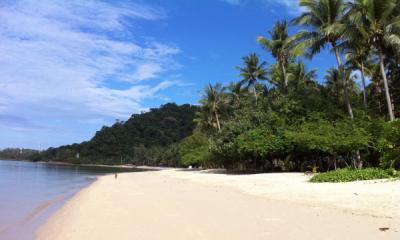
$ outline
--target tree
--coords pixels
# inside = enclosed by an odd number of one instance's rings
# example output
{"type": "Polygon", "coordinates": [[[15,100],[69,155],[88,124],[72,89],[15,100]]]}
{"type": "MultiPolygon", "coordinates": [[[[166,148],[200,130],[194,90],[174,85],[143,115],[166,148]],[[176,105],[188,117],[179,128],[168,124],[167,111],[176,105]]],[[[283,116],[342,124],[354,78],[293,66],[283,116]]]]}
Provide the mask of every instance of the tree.
{"type": "Polygon", "coordinates": [[[229,90],[228,93],[230,105],[237,107],[239,107],[238,106],[240,102],[241,95],[243,94],[243,90],[241,85],[240,82],[231,82],[227,88],[229,90]]]}
{"type": "MultiPolygon", "coordinates": [[[[325,76],[326,83],[325,83],[327,88],[331,93],[332,95],[336,97],[338,103],[342,102],[341,101],[341,96],[343,92],[344,94],[344,90],[341,80],[340,82],[341,75],[337,69],[335,68],[329,68],[325,76]]],[[[348,83],[348,88],[350,93],[355,93],[356,91],[355,81],[354,81],[356,77],[355,75],[351,75],[352,73],[350,69],[344,69],[344,77],[349,84],[348,83]]]]}
{"type": "Polygon", "coordinates": [[[382,75],[384,85],[386,101],[387,101],[388,114],[391,121],[395,119],[389,88],[389,84],[387,78],[385,66],[385,60],[388,56],[385,55],[385,50],[389,47],[393,47],[400,50],[400,31],[399,2],[398,0],[356,0],[348,3],[348,14],[351,21],[368,36],[368,44],[370,44],[374,47],[378,54],[380,66],[380,70],[382,75]]]}
{"type": "Polygon", "coordinates": [[[329,69],[328,69],[326,74],[325,77],[325,84],[327,88],[330,92],[336,99],[339,104],[340,102],[340,98],[341,94],[340,93],[343,88],[341,83],[340,80],[340,76],[339,71],[335,68],[331,68],[329,69]]]}
{"type": "Polygon", "coordinates": [[[219,113],[225,105],[226,101],[225,88],[219,83],[215,84],[214,86],[210,84],[204,89],[202,98],[200,101],[204,110],[208,113],[208,119],[215,120],[216,127],[220,132],[221,130],[220,117],[220,113],[219,113]]]}
{"type": "Polygon", "coordinates": [[[261,44],[262,47],[270,51],[278,63],[280,67],[283,74],[284,84],[285,88],[289,87],[288,86],[288,76],[286,68],[288,61],[292,55],[291,51],[291,47],[289,39],[289,35],[287,29],[287,24],[285,20],[281,22],[277,21],[274,25],[272,30],[268,31],[271,39],[261,36],[257,37],[257,41],[261,44]]]}
{"type": "Polygon", "coordinates": [[[306,56],[311,58],[316,54],[320,52],[325,45],[330,44],[335,54],[339,72],[343,83],[345,102],[347,110],[351,118],[354,118],[352,107],[349,99],[347,86],[348,84],[344,76],[344,69],[339,52],[338,45],[342,39],[346,26],[343,22],[343,17],[344,5],[342,0],[300,0],[300,5],[306,9],[302,15],[292,20],[292,23],[309,27],[309,30],[302,30],[295,34],[292,41],[299,47],[306,49],[306,56]]]}
{"type": "Polygon", "coordinates": [[[303,62],[299,61],[300,62],[290,64],[289,67],[289,72],[288,77],[290,81],[293,84],[291,84],[295,90],[298,90],[307,86],[316,86],[316,80],[315,82],[317,69],[313,69],[309,71],[308,72],[305,65],[303,62]]]}
{"type": "Polygon", "coordinates": [[[197,166],[206,165],[210,161],[212,157],[208,147],[209,145],[207,136],[203,133],[197,129],[193,133],[193,134],[182,140],[179,145],[179,149],[181,157],[181,162],[183,166],[188,166],[193,165],[197,166]]]}
{"type": "Polygon", "coordinates": [[[267,78],[267,72],[265,68],[265,67],[267,63],[264,61],[260,62],[259,57],[254,53],[252,53],[247,56],[243,57],[244,65],[243,67],[238,67],[238,68],[240,72],[240,76],[244,79],[242,79],[241,83],[247,83],[247,85],[249,89],[253,89],[253,93],[257,103],[257,96],[256,87],[258,80],[266,80],[267,78]]]}
{"type": "Polygon", "coordinates": [[[352,70],[359,70],[361,74],[362,85],[363,91],[363,100],[364,108],[367,109],[368,104],[367,99],[366,86],[366,82],[365,78],[367,73],[370,73],[370,66],[371,64],[369,60],[370,55],[371,51],[371,47],[368,44],[367,37],[364,31],[357,26],[353,24],[349,21],[347,21],[348,29],[346,32],[346,40],[342,47],[345,52],[346,50],[345,60],[346,58],[346,67],[352,70]]]}

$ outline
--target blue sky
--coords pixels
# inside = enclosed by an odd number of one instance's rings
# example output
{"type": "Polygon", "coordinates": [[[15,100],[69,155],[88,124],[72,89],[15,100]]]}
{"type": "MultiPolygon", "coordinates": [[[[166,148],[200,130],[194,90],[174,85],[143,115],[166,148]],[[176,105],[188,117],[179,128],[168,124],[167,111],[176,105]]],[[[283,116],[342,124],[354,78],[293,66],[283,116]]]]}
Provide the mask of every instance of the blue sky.
{"type": "MultiPolygon", "coordinates": [[[[255,52],[268,62],[273,62],[272,58],[260,48],[255,39],[259,35],[265,35],[275,21],[286,18],[290,19],[301,11],[297,5],[297,0],[150,0],[143,1],[59,0],[2,0],[0,4],[0,148],[15,147],[44,148],[88,140],[104,125],[110,125],[117,119],[125,120],[132,114],[172,101],[179,103],[197,103],[202,88],[208,83],[220,82],[225,83],[239,79],[235,66],[240,65],[241,57],[251,52],[255,52]]],[[[335,64],[334,59],[326,52],[309,61],[309,69],[318,67],[320,80],[325,70],[335,64]]]]}

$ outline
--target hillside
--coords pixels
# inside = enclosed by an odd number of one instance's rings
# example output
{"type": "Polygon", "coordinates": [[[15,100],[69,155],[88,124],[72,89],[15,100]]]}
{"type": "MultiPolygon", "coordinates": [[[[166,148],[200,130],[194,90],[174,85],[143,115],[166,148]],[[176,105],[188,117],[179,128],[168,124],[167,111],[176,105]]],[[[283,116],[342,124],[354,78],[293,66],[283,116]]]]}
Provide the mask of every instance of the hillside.
{"type": "Polygon", "coordinates": [[[157,108],[151,109],[147,112],[139,114],[134,114],[126,121],[118,121],[110,127],[103,126],[91,140],[82,143],[63,146],[56,148],[51,148],[32,158],[36,161],[40,160],[51,161],[62,161],[76,163],[105,163],[109,164],[126,163],[156,165],[170,165],[174,166],[179,164],[178,154],[178,150],[175,143],[190,135],[195,127],[193,120],[198,107],[187,104],[178,106],[174,103],[169,103],[157,108]]]}

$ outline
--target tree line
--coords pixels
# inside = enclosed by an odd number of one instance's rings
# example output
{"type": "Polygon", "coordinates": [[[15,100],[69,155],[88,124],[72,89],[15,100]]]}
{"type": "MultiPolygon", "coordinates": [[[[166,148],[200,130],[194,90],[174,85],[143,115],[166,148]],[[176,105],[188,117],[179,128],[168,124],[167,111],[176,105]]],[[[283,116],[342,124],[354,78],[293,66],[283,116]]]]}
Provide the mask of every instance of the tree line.
{"type": "Polygon", "coordinates": [[[0,151],[0,159],[9,160],[27,160],[31,159],[34,155],[39,153],[39,151],[37,150],[22,148],[6,148],[1,150],[0,151]]]}
{"type": "Polygon", "coordinates": [[[112,126],[108,127],[104,126],[95,135],[91,140],[82,143],[63,146],[56,148],[50,148],[45,151],[32,155],[30,159],[36,161],[60,161],[81,164],[127,164],[161,166],[180,166],[180,160],[178,144],[181,140],[190,135],[195,127],[193,120],[199,107],[187,104],[178,106],[176,103],[168,103],[158,108],[154,108],[140,114],[134,114],[126,121],[117,120],[112,126]]]}

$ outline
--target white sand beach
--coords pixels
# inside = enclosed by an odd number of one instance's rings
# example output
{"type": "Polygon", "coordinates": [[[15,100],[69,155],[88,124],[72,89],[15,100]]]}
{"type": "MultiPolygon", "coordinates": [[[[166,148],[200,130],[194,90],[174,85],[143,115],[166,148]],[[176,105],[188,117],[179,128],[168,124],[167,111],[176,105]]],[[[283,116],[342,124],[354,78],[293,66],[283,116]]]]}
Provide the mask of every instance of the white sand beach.
{"type": "Polygon", "coordinates": [[[90,186],[77,194],[49,219],[37,232],[37,238],[46,240],[122,239],[154,240],[158,239],[191,240],[205,239],[209,240],[266,239],[400,239],[400,181],[371,181],[348,183],[330,183],[318,184],[306,182],[309,177],[299,173],[281,173],[246,175],[229,175],[212,171],[186,171],[170,169],[161,171],[118,174],[117,180],[111,175],[101,177],[90,186]]]}

